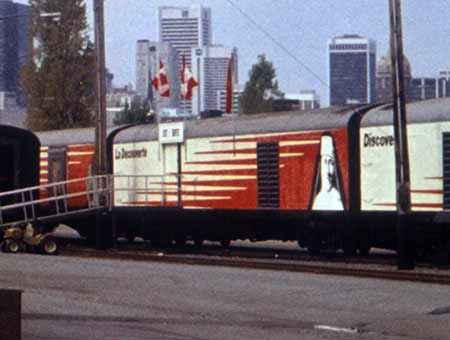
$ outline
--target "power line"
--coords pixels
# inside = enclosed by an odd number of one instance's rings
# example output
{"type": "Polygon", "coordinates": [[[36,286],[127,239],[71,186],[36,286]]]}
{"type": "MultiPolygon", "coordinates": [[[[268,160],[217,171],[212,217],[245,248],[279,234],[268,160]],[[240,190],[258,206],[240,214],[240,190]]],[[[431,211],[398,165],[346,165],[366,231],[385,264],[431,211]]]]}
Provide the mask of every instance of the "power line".
{"type": "Polygon", "coordinates": [[[250,16],[246,13],[238,6],[231,0],[225,0],[238,11],[269,39],[288,55],[297,63],[301,66],[318,80],[326,87],[329,88],[329,84],[325,81],[316,73],[309,67],[304,63],[297,58],[294,54],[281,43],[276,39],[266,30],[257,22],[250,16]]]}

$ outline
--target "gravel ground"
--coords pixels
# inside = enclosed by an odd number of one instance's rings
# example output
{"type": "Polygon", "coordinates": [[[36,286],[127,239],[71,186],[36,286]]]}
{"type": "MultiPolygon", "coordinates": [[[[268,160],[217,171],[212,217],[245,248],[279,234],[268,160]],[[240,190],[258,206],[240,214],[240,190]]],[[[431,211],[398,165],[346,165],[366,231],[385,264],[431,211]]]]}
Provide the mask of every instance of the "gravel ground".
{"type": "Polygon", "coordinates": [[[450,340],[450,288],[446,286],[407,283],[307,274],[154,263],[75,258],[60,256],[56,257],[22,254],[18,255],[0,254],[0,287],[23,289],[23,340],[58,339],[296,339],[384,339],[388,340],[423,339],[450,340]]]}

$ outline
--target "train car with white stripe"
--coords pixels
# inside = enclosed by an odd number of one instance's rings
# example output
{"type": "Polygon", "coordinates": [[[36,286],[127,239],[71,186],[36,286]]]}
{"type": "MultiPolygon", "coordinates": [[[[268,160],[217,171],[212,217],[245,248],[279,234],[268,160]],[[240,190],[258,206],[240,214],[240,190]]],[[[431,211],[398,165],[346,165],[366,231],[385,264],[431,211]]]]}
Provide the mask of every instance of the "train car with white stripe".
{"type": "MultiPolygon", "coordinates": [[[[132,232],[150,239],[183,242],[190,238],[200,243],[203,239],[216,240],[226,244],[235,239],[263,240],[267,239],[294,240],[314,251],[325,248],[365,253],[373,246],[396,249],[396,195],[394,145],[392,107],[388,105],[360,106],[324,109],[308,112],[291,112],[222,118],[155,125],[141,125],[122,130],[114,139],[112,154],[113,172],[116,177],[115,203],[120,228],[134,228],[132,232]]],[[[407,105],[412,207],[408,220],[422,248],[433,248],[450,240],[449,193],[450,98],[412,103],[407,105]]]]}
{"type": "Polygon", "coordinates": [[[225,245],[234,239],[264,240],[268,239],[297,240],[303,246],[319,248],[323,246],[338,248],[344,247],[342,235],[346,232],[345,225],[350,208],[351,187],[350,152],[357,145],[358,119],[368,108],[364,106],[355,106],[319,110],[310,112],[293,112],[222,118],[155,125],[141,125],[122,130],[114,140],[112,161],[116,184],[115,199],[119,228],[135,228],[134,232],[149,239],[167,242],[173,240],[184,243],[187,238],[199,243],[204,239],[221,241],[225,245]],[[134,190],[120,190],[120,188],[134,188],[134,190]]]}

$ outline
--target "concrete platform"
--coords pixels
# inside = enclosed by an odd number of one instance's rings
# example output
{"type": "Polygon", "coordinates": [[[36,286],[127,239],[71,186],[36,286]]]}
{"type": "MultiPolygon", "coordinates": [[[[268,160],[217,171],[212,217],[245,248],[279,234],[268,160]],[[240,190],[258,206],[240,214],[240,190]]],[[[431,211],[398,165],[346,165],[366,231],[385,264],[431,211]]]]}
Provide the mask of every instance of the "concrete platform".
{"type": "Polygon", "coordinates": [[[124,261],[54,257],[24,254],[14,255],[0,253],[0,287],[22,289],[22,332],[24,340],[73,339],[246,339],[360,339],[387,340],[424,339],[448,340],[450,332],[450,287],[445,286],[403,283],[389,281],[346,278],[318,275],[235,269],[216,267],[203,267],[124,261]]]}

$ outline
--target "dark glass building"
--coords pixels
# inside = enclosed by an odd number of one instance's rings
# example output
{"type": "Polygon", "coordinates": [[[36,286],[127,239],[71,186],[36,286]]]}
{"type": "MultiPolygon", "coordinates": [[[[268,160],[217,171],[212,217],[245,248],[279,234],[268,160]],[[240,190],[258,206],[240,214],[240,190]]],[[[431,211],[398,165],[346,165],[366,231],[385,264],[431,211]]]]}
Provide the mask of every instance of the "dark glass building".
{"type": "Polygon", "coordinates": [[[343,35],[345,36],[335,37],[328,42],[328,59],[330,94],[330,105],[341,105],[357,103],[371,103],[375,101],[376,97],[376,84],[375,80],[376,74],[376,46],[374,41],[366,38],[355,35],[343,35]]]}
{"type": "Polygon", "coordinates": [[[29,60],[31,47],[30,32],[30,6],[15,3],[10,0],[0,0],[0,91],[5,92],[18,92],[19,79],[21,67],[29,60]]]}

